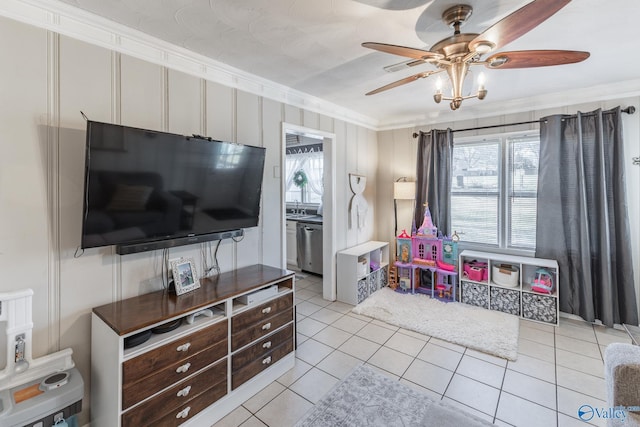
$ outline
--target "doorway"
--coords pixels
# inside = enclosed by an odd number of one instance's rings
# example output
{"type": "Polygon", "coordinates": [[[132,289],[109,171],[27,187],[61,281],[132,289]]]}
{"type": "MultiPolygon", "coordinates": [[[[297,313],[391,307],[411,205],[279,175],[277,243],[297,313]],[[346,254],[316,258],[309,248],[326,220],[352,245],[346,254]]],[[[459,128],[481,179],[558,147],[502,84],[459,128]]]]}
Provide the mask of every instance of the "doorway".
{"type": "Polygon", "coordinates": [[[282,267],[287,268],[288,261],[291,262],[291,250],[287,251],[287,247],[297,241],[292,229],[287,226],[287,216],[293,219],[291,215],[293,209],[299,217],[313,215],[320,207],[322,234],[322,266],[323,298],[334,301],[336,297],[336,268],[334,264],[335,244],[335,206],[333,201],[335,193],[335,134],[292,124],[282,123],[282,171],[281,175],[282,201],[282,231],[283,236],[282,267]],[[297,139],[304,142],[296,151],[301,154],[309,152],[312,148],[303,148],[302,145],[321,144],[321,150],[314,149],[313,156],[318,157],[320,151],[322,161],[321,200],[318,196],[318,185],[316,181],[311,188],[307,188],[309,176],[305,173],[296,176],[304,185],[297,187],[291,185],[291,176],[287,184],[287,140],[297,139]]]}

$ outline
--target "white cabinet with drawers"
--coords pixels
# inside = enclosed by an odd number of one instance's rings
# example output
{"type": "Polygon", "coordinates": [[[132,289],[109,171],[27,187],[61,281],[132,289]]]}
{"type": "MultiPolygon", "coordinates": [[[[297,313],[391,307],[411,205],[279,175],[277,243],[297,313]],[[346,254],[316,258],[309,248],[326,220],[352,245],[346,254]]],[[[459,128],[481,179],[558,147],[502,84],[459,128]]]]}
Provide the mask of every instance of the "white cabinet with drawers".
{"type": "Polygon", "coordinates": [[[221,274],[215,279],[201,279],[201,288],[178,297],[163,290],[94,308],[92,316],[91,425],[97,427],[179,425],[210,426],[258,391],[272,382],[294,366],[294,274],[289,271],[261,265],[256,265],[221,274]],[[265,299],[251,304],[245,304],[247,294],[276,286],[277,292],[265,299]],[[204,309],[210,310],[188,322],[185,318],[204,309]]]}

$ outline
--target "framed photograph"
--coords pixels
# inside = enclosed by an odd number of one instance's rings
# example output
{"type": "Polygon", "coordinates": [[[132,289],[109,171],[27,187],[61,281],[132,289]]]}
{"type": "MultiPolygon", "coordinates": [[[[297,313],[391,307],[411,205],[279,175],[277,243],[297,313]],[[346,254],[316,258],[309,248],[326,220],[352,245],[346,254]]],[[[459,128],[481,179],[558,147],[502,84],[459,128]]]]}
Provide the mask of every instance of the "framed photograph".
{"type": "Polygon", "coordinates": [[[192,291],[200,287],[199,280],[196,271],[194,262],[192,258],[178,258],[169,261],[171,271],[173,276],[175,291],[178,296],[187,292],[192,291]]]}

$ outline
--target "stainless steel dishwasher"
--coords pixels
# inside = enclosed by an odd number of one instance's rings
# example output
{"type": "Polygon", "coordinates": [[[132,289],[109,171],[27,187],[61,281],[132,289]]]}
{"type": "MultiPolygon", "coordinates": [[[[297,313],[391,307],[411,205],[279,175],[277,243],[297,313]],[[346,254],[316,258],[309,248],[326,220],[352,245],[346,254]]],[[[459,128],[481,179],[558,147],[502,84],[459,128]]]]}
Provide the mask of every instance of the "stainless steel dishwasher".
{"type": "Polygon", "coordinates": [[[323,270],[323,249],[322,224],[298,222],[296,228],[297,250],[297,262],[300,269],[305,271],[321,275],[323,270]]]}

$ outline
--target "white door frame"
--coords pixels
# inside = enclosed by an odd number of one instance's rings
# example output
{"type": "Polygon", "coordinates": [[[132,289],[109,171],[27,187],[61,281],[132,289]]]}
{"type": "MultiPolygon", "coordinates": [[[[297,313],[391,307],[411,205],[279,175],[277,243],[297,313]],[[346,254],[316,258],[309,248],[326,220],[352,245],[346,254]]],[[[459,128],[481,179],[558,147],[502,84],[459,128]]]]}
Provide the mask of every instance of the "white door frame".
{"type": "Polygon", "coordinates": [[[281,153],[281,218],[282,252],[281,256],[282,262],[282,268],[286,268],[287,264],[286,249],[286,199],[285,195],[286,175],[285,159],[286,149],[286,133],[307,133],[324,137],[323,149],[324,157],[324,171],[323,216],[323,298],[328,300],[335,301],[337,297],[336,286],[335,246],[336,242],[336,207],[335,202],[336,190],[335,186],[336,174],[336,134],[315,129],[283,122],[282,126],[281,153]]]}

